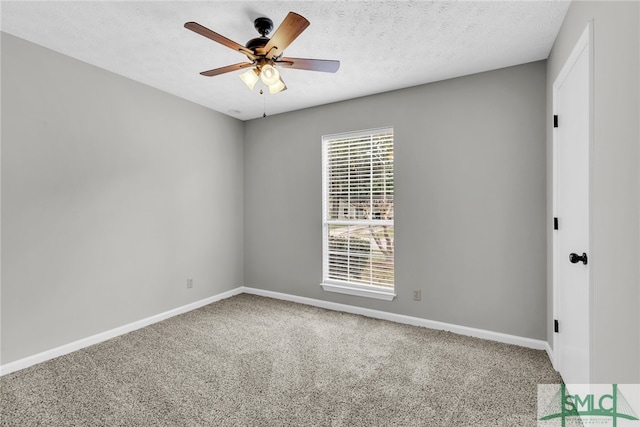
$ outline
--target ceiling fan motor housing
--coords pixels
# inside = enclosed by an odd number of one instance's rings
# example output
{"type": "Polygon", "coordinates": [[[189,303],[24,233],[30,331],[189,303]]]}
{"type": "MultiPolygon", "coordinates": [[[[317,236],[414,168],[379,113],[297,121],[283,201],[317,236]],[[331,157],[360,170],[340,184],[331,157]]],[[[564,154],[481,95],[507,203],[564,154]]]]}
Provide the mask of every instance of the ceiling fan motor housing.
{"type": "Polygon", "coordinates": [[[254,51],[255,51],[255,48],[262,47],[266,46],[266,45],[270,39],[267,37],[257,37],[259,38],[254,38],[248,41],[245,46],[250,49],[254,51]]]}

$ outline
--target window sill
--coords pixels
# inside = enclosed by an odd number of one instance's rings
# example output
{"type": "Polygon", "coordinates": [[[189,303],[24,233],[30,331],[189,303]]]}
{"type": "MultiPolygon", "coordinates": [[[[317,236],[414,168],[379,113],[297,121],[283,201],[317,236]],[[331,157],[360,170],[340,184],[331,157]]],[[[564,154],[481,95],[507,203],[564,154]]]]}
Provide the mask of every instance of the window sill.
{"type": "Polygon", "coordinates": [[[324,283],[319,284],[325,291],[358,296],[391,301],[397,296],[392,290],[381,289],[381,290],[356,287],[345,285],[343,285],[324,283]]]}

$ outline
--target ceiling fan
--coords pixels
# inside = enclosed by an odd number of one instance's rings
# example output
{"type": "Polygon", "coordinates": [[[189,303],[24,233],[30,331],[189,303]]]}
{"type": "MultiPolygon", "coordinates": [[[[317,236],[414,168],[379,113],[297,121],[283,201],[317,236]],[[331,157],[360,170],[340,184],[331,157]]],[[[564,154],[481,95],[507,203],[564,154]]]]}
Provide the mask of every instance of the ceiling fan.
{"type": "Polygon", "coordinates": [[[269,88],[269,93],[274,94],[286,89],[286,86],[275,66],[305,70],[335,73],[340,66],[340,62],[335,60],[327,60],[283,57],[283,52],[311,23],[302,16],[293,12],[289,12],[285,19],[274,33],[271,38],[267,37],[273,28],[273,23],[271,19],[264,17],[255,18],[254,27],[261,36],[250,40],[243,46],[195,22],[187,22],[184,26],[188,29],[245,55],[252,62],[243,62],[223,67],[201,72],[202,76],[214,76],[250,67],[252,68],[239,76],[252,91],[259,79],[269,88]]]}

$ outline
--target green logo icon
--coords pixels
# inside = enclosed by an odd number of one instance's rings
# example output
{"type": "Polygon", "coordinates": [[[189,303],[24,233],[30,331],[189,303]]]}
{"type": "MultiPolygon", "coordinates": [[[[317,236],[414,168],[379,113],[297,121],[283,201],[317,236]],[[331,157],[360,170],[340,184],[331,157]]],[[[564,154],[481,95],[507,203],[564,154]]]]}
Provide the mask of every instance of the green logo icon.
{"type": "MultiPolygon", "coordinates": [[[[542,407],[541,416],[538,421],[560,420],[562,427],[566,426],[567,420],[574,421],[582,421],[585,426],[591,423],[602,425],[610,425],[617,427],[620,420],[639,421],[638,416],[620,391],[616,383],[609,386],[597,385],[550,385],[558,388],[549,400],[547,388],[547,404],[542,407]]],[[[538,402],[540,406],[542,396],[541,389],[545,385],[539,385],[538,402]]],[[[546,424],[542,423],[538,424],[542,426],[546,424]]],[[[640,425],[640,423],[632,423],[640,425]]]]}

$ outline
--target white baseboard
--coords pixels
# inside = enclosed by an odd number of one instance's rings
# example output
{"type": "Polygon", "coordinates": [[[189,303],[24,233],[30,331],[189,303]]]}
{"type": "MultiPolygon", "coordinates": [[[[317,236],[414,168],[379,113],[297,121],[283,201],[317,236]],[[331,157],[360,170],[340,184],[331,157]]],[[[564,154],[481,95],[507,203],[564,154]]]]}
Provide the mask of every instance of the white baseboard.
{"type": "Polygon", "coordinates": [[[30,356],[0,366],[0,376],[8,374],[84,348],[130,332],[178,315],[188,312],[220,300],[228,298],[242,293],[242,286],[223,293],[194,302],[144,319],[137,321],[85,338],[30,356]]]}
{"type": "Polygon", "coordinates": [[[462,335],[475,337],[540,350],[546,350],[549,355],[551,350],[548,343],[545,341],[522,337],[496,332],[441,322],[399,314],[365,308],[315,299],[248,287],[241,287],[242,293],[246,293],[310,305],[327,309],[346,312],[390,321],[433,329],[449,331],[462,335]]]}
{"type": "Polygon", "coordinates": [[[0,376],[8,374],[84,348],[164,320],[169,318],[242,293],[252,294],[309,305],[332,310],[339,311],[406,324],[440,330],[448,331],[463,335],[481,338],[534,349],[546,351],[553,365],[553,352],[546,341],[522,337],[496,332],[451,324],[404,315],[315,299],[243,286],[231,290],[125,325],[15,361],[0,366],[0,376]]]}
{"type": "Polygon", "coordinates": [[[553,350],[548,342],[545,342],[545,350],[549,358],[553,368],[557,371],[559,369],[557,369],[553,350]]]}

